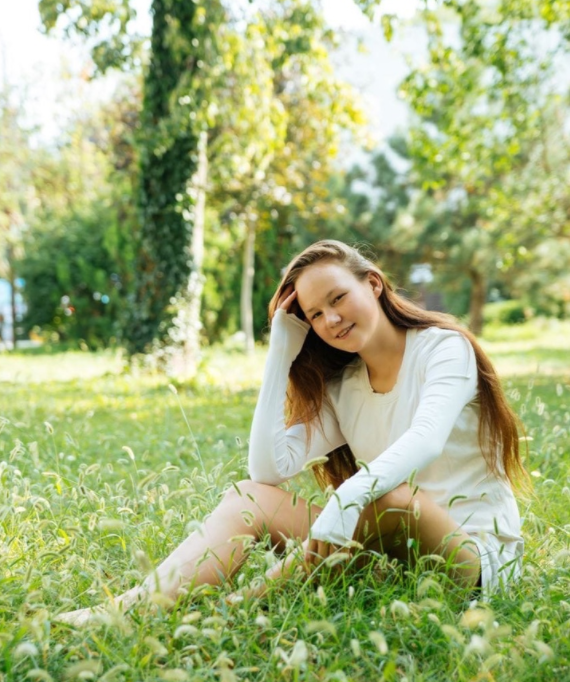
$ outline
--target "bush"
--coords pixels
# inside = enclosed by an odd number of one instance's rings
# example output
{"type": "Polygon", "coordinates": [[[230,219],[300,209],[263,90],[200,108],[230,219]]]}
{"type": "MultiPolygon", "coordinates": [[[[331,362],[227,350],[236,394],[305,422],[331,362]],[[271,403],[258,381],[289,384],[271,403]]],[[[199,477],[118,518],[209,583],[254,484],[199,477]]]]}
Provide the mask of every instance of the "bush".
{"type": "Polygon", "coordinates": [[[34,330],[46,339],[67,342],[84,342],[91,349],[112,345],[120,334],[125,310],[132,259],[131,236],[123,234],[112,209],[99,210],[91,215],[72,215],[60,224],[43,226],[32,231],[26,245],[26,252],[19,265],[19,271],[25,282],[24,294],[27,302],[27,312],[23,322],[27,332],[34,330]]]}
{"type": "Polygon", "coordinates": [[[508,325],[523,323],[529,316],[527,307],[519,300],[506,300],[486,304],[484,310],[484,324],[499,325],[503,324],[508,325]]]}

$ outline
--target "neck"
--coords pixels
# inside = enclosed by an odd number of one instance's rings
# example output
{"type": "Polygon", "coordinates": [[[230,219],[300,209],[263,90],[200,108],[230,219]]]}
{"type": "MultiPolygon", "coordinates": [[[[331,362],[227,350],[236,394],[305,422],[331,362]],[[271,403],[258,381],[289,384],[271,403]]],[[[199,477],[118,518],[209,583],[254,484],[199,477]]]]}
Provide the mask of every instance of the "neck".
{"type": "Polygon", "coordinates": [[[383,327],[375,343],[370,345],[370,347],[361,351],[360,356],[368,368],[369,377],[389,377],[398,373],[404,354],[406,342],[406,334],[407,330],[405,328],[397,327],[388,321],[383,327]]]}

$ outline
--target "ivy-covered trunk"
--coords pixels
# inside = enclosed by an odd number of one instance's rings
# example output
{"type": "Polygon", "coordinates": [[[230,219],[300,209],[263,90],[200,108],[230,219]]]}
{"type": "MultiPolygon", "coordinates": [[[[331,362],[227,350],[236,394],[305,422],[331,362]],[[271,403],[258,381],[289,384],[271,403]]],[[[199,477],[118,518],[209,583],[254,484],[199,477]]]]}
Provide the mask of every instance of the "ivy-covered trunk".
{"type": "Polygon", "coordinates": [[[139,206],[141,218],[141,231],[131,321],[126,333],[129,350],[134,353],[147,351],[154,340],[164,340],[168,335],[170,324],[176,312],[176,298],[186,288],[191,269],[190,247],[192,230],[191,194],[187,191],[191,179],[196,171],[198,134],[194,129],[191,108],[197,104],[178,96],[185,84],[187,93],[197,70],[203,66],[200,52],[203,41],[196,17],[199,4],[175,0],[153,0],[151,10],[153,17],[150,59],[144,81],[144,94],[140,139],[141,155],[139,206]]]}

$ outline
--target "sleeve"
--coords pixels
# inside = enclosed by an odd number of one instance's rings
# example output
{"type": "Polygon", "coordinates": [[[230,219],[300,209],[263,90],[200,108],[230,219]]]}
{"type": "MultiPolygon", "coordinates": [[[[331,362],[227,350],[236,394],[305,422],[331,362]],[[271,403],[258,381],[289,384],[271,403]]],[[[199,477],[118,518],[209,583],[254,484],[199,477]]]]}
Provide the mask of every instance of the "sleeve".
{"type": "Polygon", "coordinates": [[[477,396],[477,370],[474,352],[470,343],[457,332],[441,339],[428,353],[424,380],[417,408],[407,431],[367,466],[362,467],[359,472],[344,482],[334,493],[311,529],[311,537],[342,546],[352,540],[361,512],[370,503],[410,479],[413,473],[421,470],[440,456],[460,413],[477,396]]]}
{"type": "Polygon", "coordinates": [[[248,468],[251,479],[257,482],[273,485],[278,485],[298,473],[309,460],[326,455],[332,450],[346,442],[340,431],[336,417],[331,407],[324,405],[321,416],[322,428],[318,426],[313,429],[309,447],[306,435],[307,430],[304,424],[295,425],[287,429],[285,423],[285,406],[287,385],[290,367],[301,350],[310,326],[295,316],[278,309],[273,319],[268,354],[261,388],[254,414],[250,437],[248,468]]]}

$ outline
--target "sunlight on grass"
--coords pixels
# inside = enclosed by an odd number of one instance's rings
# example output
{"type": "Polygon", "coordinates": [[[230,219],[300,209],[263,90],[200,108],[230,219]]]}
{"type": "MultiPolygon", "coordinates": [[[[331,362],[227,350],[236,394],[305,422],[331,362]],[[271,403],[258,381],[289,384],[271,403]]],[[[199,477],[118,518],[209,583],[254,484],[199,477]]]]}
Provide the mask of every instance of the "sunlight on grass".
{"type": "Polygon", "coordinates": [[[482,340],[482,346],[491,356],[501,376],[522,375],[570,375],[570,321],[561,321],[554,319],[540,319],[508,327],[487,327],[482,340]]]}
{"type": "Polygon", "coordinates": [[[4,352],[0,353],[0,382],[14,382],[22,384],[38,383],[54,381],[69,381],[75,379],[89,379],[109,374],[117,374],[122,371],[124,362],[121,351],[109,351],[94,353],[75,351],[49,354],[44,356],[40,353],[12,353],[4,352]]]}
{"type": "MultiPolygon", "coordinates": [[[[136,584],[214,507],[226,487],[246,475],[247,437],[265,359],[262,347],[250,358],[219,348],[207,349],[199,377],[169,390],[170,379],[157,374],[121,374],[120,357],[110,354],[1,355],[0,436],[0,681],[50,680],[157,681],[355,680],[434,681],[561,682],[570,679],[570,643],[567,623],[570,616],[570,465],[570,359],[565,343],[569,330],[565,325],[540,327],[536,325],[492,331],[483,343],[501,369],[509,399],[524,421],[529,449],[527,464],[535,484],[535,497],[520,498],[527,547],[523,579],[487,603],[475,601],[422,561],[411,573],[378,554],[368,568],[322,569],[320,583],[297,578],[281,589],[272,588],[263,604],[255,600],[229,608],[224,597],[262,572],[273,559],[268,546],[261,542],[235,584],[195,591],[173,611],[137,609],[126,615],[111,610],[86,629],[74,631],[52,621],[57,612],[98,603],[136,584]]],[[[317,490],[308,473],[289,484],[304,496],[317,490]]]]}

